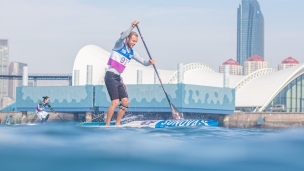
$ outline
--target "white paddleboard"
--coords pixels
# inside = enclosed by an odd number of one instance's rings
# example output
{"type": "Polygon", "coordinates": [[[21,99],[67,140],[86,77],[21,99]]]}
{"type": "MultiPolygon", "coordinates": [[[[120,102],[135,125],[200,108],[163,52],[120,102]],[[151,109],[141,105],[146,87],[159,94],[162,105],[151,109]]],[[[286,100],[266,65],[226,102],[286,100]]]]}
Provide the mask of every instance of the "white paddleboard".
{"type": "Polygon", "coordinates": [[[11,125],[20,126],[20,125],[23,126],[32,126],[39,125],[39,123],[25,123],[23,124],[13,124],[11,125]]]}
{"type": "Polygon", "coordinates": [[[86,127],[110,128],[143,128],[147,127],[154,128],[159,128],[178,127],[182,127],[201,126],[218,126],[218,122],[214,120],[210,120],[192,119],[187,119],[183,120],[150,120],[138,121],[134,121],[127,123],[122,123],[122,125],[117,126],[112,122],[110,126],[105,126],[105,122],[88,122],[80,123],[76,126],[82,127],[86,127]]]}

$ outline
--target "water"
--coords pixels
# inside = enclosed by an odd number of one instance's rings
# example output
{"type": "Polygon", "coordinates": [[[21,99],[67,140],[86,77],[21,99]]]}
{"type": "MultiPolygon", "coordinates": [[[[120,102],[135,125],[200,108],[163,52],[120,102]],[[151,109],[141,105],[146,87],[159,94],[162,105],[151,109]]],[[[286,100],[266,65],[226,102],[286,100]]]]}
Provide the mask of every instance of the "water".
{"type": "Polygon", "coordinates": [[[91,171],[112,170],[147,170],[151,171],[160,170],[175,170],[173,171],[185,170],[189,171],[196,170],[247,171],[256,170],[272,170],[281,171],[290,170],[294,171],[299,170],[304,170],[304,128],[280,130],[244,129],[229,129],[221,127],[199,127],[154,129],[150,128],[83,128],[77,127],[72,123],[65,123],[61,124],[49,123],[49,124],[30,126],[12,125],[8,126],[4,125],[0,125],[0,171],[14,170],[45,171],[71,170],[75,171],[82,170],[91,171]]]}

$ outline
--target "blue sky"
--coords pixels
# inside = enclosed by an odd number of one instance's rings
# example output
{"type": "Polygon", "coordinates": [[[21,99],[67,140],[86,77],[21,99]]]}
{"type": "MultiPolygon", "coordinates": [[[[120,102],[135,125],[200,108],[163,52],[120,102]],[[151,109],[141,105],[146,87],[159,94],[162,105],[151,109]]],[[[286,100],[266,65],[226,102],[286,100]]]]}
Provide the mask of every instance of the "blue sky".
{"type": "MultiPolygon", "coordinates": [[[[102,0],[54,0],[50,1],[42,0],[0,0],[1,21],[0,32],[0,39],[9,39],[10,53],[10,61],[23,62],[29,64],[29,73],[71,73],[74,60],[79,50],[84,46],[90,44],[98,45],[106,50],[110,51],[122,31],[126,30],[134,19],[140,20],[139,26],[152,56],[156,61],[157,68],[164,69],[177,69],[177,63],[185,63],[198,62],[206,64],[217,70],[219,65],[229,58],[236,59],[236,33],[237,9],[242,0],[174,0],[161,0],[148,1],[132,0],[126,1],[118,0],[114,1],[102,0]]],[[[303,0],[258,0],[265,20],[265,59],[271,67],[276,69],[278,64],[287,57],[291,56],[303,63],[304,59],[303,47],[304,43],[304,23],[303,0]]],[[[144,58],[148,57],[140,39],[134,49],[144,58]]]]}

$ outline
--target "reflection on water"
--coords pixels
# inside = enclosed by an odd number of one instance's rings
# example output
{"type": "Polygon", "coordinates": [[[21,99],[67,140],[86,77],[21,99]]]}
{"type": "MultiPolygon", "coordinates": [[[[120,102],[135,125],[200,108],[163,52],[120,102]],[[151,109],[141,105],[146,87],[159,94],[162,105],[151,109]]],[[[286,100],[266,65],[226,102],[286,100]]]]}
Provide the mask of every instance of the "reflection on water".
{"type": "Polygon", "coordinates": [[[87,170],[91,171],[108,170],[213,170],[229,170],[233,171],[244,170],[280,170],[304,170],[303,153],[304,155],[304,129],[274,130],[248,129],[230,129],[219,127],[166,128],[162,129],[158,129],[146,128],[142,129],[134,128],[84,128],[76,127],[74,123],[62,124],[56,124],[50,123],[45,125],[28,126],[20,125],[0,126],[0,170],[42,170],[46,171],[57,170],[87,170]]]}

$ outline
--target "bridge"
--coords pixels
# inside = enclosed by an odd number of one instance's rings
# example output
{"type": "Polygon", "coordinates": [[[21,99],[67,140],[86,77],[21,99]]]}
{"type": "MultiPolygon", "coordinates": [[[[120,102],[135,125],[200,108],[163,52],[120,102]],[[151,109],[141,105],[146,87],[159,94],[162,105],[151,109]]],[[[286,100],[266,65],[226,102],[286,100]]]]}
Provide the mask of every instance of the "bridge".
{"type": "MultiPolygon", "coordinates": [[[[71,87],[72,83],[72,74],[70,73],[66,74],[29,74],[28,77],[29,80],[34,80],[34,84],[36,87],[37,83],[37,80],[68,80],[71,87]]],[[[0,75],[0,79],[19,80],[22,80],[22,75],[0,75]]]]}

